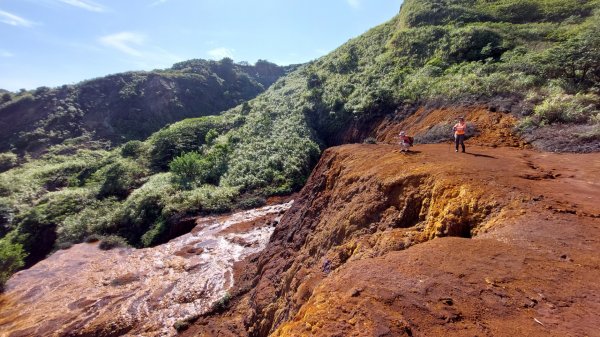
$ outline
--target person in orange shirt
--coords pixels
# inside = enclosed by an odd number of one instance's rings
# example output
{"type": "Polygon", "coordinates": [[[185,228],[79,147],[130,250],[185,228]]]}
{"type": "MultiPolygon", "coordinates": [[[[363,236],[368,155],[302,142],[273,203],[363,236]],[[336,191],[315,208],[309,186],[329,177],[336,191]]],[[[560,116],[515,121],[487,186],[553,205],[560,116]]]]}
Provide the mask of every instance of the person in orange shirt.
{"type": "Polygon", "coordinates": [[[467,126],[465,122],[464,117],[459,117],[458,119],[458,123],[454,125],[453,129],[454,133],[455,141],[455,152],[458,152],[459,147],[459,143],[461,145],[463,154],[465,151],[465,143],[464,145],[465,135],[467,130],[467,126]]]}

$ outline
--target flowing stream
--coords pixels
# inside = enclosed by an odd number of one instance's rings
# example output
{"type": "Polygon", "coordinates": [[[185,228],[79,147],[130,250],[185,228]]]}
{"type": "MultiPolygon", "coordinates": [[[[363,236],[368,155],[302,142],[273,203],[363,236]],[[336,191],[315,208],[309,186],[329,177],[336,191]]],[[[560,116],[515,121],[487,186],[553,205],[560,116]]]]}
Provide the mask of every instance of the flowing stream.
{"type": "Polygon", "coordinates": [[[8,281],[6,292],[0,296],[0,336],[60,336],[74,332],[117,331],[137,336],[172,336],[177,333],[173,326],[176,322],[206,312],[216,302],[223,298],[233,285],[234,263],[264,249],[281,215],[291,206],[291,202],[224,216],[199,218],[192,232],[155,247],[144,249],[121,248],[105,251],[98,249],[97,244],[78,244],[67,250],[59,251],[31,268],[17,273],[8,281]]]}

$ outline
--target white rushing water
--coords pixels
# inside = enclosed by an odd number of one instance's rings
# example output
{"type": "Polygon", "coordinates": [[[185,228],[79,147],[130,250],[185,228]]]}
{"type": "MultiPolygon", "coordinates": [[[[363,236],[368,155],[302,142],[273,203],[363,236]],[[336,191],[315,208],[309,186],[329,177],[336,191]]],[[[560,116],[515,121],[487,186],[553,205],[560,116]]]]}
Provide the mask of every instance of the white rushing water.
{"type": "Polygon", "coordinates": [[[204,313],[216,302],[223,298],[234,282],[234,264],[248,256],[264,249],[274,229],[273,225],[293,203],[289,202],[225,216],[200,218],[192,231],[165,244],[145,249],[116,249],[109,251],[101,251],[93,244],[79,244],[68,250],[60,251],[29,269],[18,273],[8,282],[7,291],[2,300],[7,304],[0,314],[0,331],[29,331],[34,335],[52,336],[71,330],[93,330],[104,325],[125,326],[131,336],[172,336],[176,334],[173,324],[178,321],[204,313]]]}

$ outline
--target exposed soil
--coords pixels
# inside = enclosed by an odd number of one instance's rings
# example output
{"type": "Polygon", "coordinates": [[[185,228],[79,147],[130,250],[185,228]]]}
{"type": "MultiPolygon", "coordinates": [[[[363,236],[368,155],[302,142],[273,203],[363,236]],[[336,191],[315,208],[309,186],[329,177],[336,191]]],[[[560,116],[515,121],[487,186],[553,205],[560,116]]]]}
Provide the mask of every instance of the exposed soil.
{"type": "MultiPolygon", "coordinates": [[[[514,129],[517,119],[511,113],[493,112],[486,106],[479,106],[463,107],[457,106],[432,109],[421,107],[417,111],[400,122],[396,122],[393,118],[382,121],[375,130],[378,141],[386,143],[397,143],[396,137],[400,131],[406,131],[409,136],[424,137],[438,127],[446,125],[452,126],[456,123],[459,116],[463,116],[468,123],[473,126],[474,137],[470,140],[470,144],[495,147],[499,146],[522,147],[528,146],[516,133],[514,129]]],[[[442,139],[446,140],[452,137],[452,132],[447,132],[442,139]]],[[[430,141],[436,142],[438,137],[433,137],[430,141]]]]}
{"type": "MultiPolygon", "coordinates": [[[[600,154],[553,154],[515,148],[474,146],[470,142],[466,154],[456,153],[445,144],[415,146],[412,153],[400,153],[394,145],[347,145],[327,150],[296,202],[278,225],[267,247],[259,256],[245,261],[247,268],[237,268],[235,299],[229,311],[199,319],[184,335],[189,336],[488,336],[600,336],[600,255],[600,154]]],[[[393,131],[381,131],[383,139],[393,131]]]]}

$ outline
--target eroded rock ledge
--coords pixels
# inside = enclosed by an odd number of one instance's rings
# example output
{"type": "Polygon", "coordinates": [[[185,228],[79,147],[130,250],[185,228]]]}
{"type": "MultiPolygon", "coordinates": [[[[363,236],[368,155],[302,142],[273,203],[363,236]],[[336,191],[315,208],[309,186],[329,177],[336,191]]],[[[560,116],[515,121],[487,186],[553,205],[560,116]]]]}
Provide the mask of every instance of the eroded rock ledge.
{"type": "Polygon", "coordinates": [[[536,336],[593,335],[600,320],[600,286],[596,281],[600,276],[600,258],[596,253],[600,247],[600,207],[596,202],[599,194],[600,158],[599,154],[579,155],[561,155],[506,148],[468,147],[468,154],[456,154],[447,144],[418,146],[412,154],[400,153],[391,145],[347,145],[327,150],[296,202],[277,227],[266,249],[237,275],[237,297],[230,309],[223,313],[202,318],[185,334],[207,336],[425,336],[442,335],[465,336],[536,336]]]}

